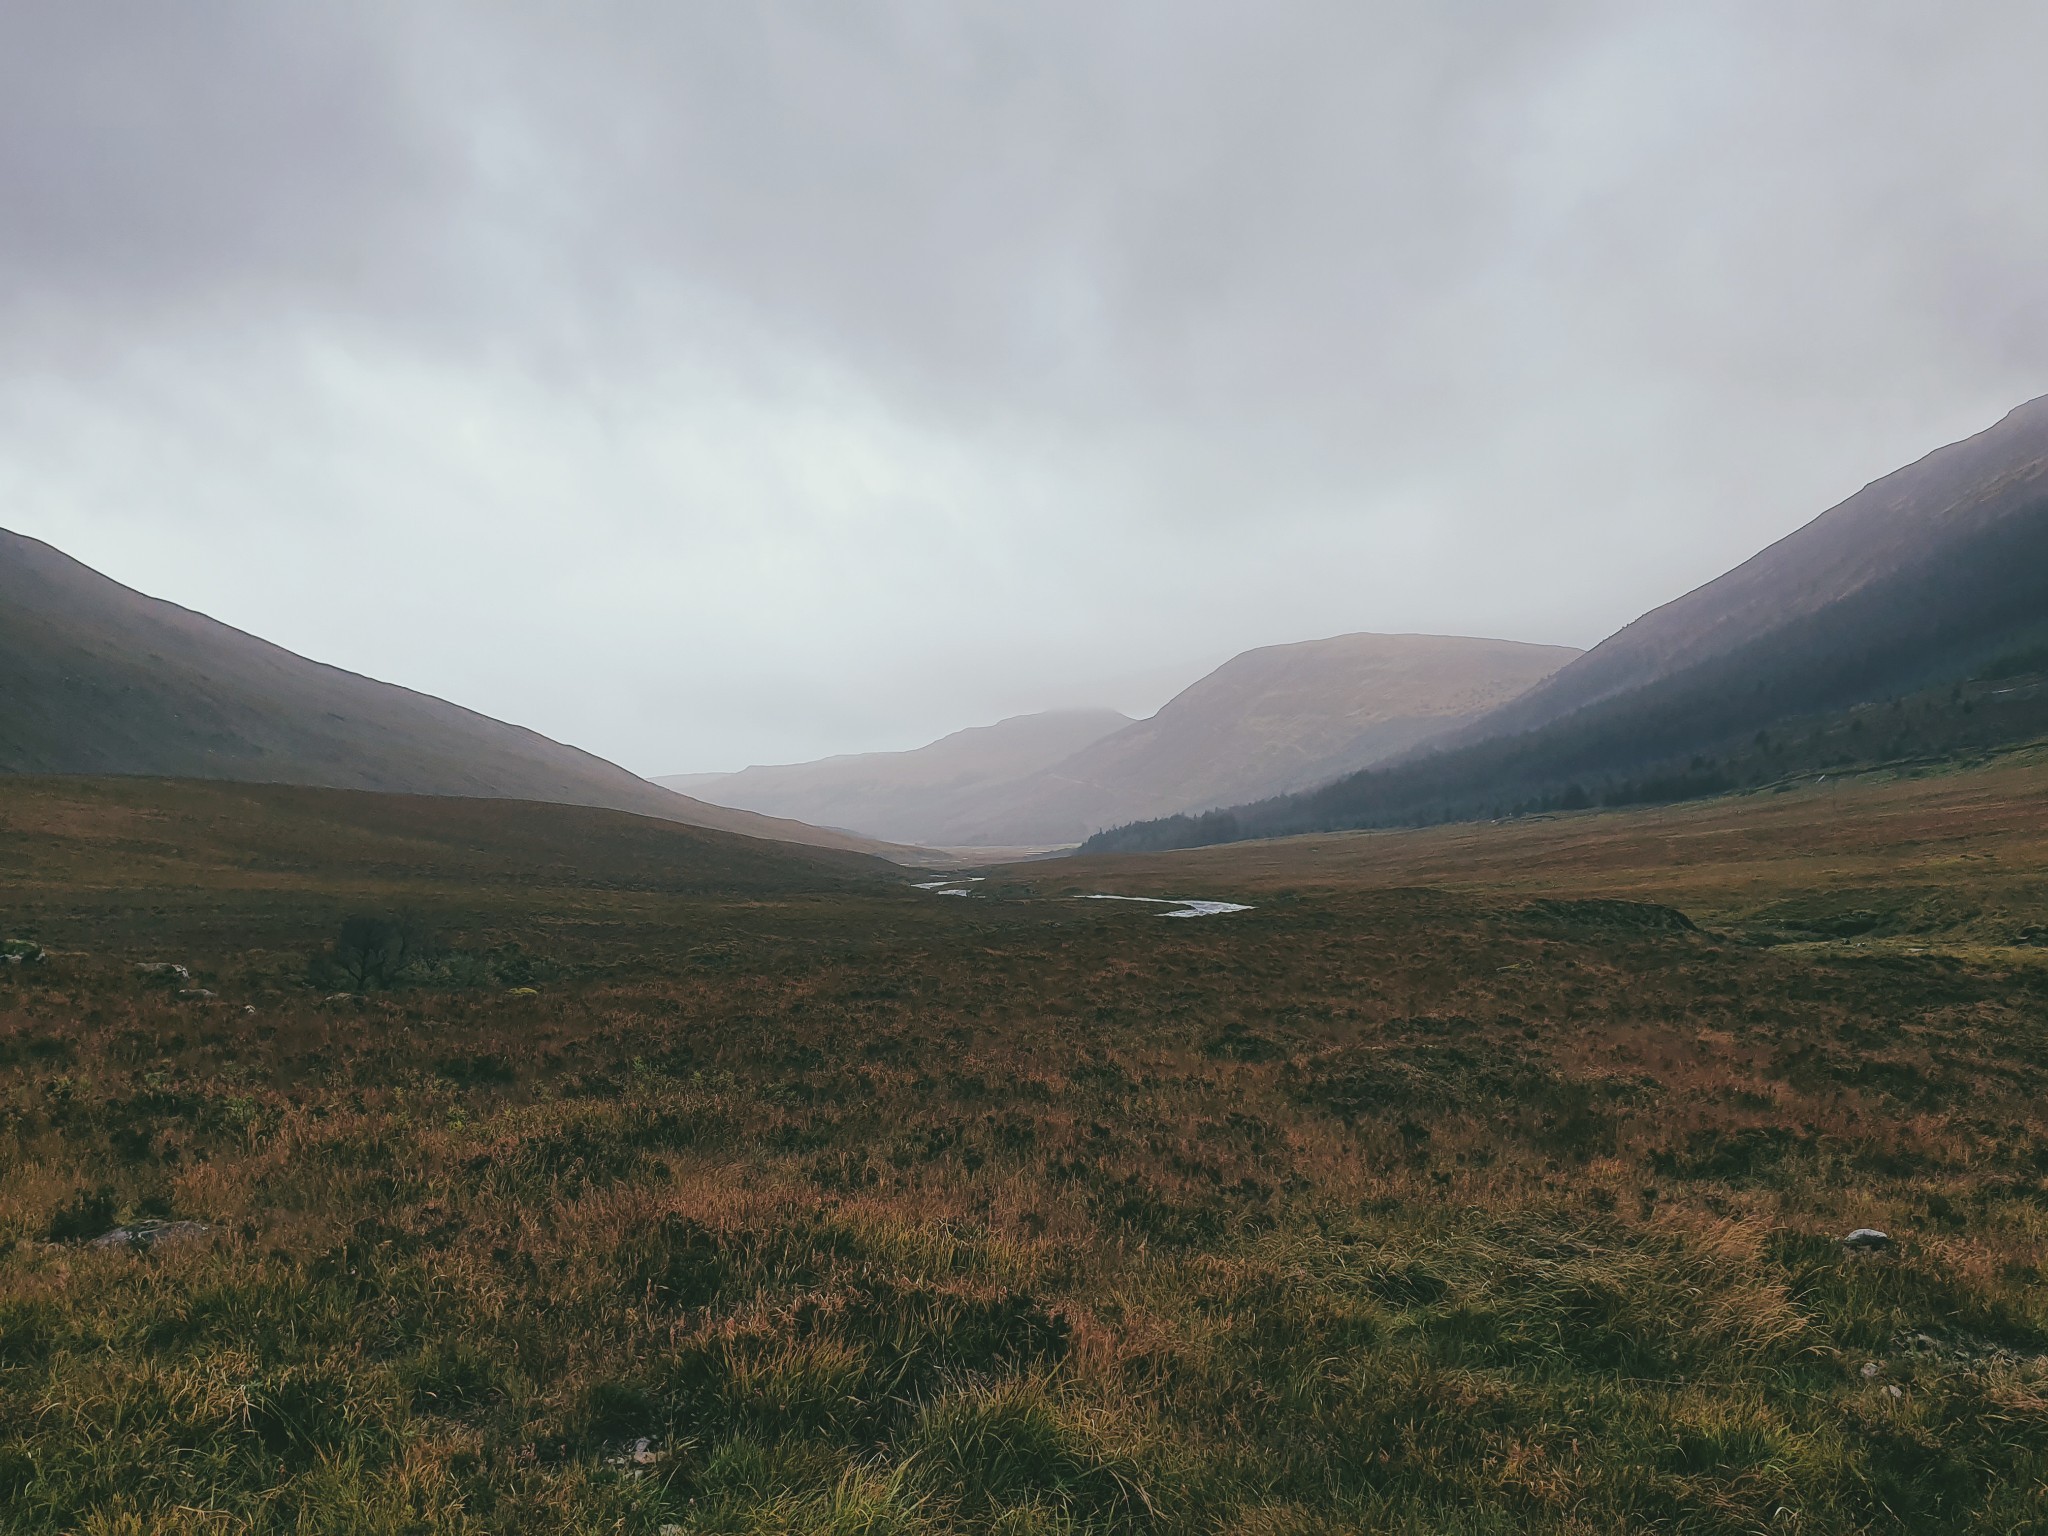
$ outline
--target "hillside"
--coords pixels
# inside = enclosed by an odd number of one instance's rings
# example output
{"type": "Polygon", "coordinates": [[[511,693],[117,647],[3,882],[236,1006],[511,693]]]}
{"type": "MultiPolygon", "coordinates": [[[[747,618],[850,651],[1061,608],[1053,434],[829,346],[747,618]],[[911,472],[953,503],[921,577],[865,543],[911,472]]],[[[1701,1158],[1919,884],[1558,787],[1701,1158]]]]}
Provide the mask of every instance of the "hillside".
{"type": "Polygon", "coordinates": [[[469,912],[493,902],[546,913],[557,936],[575,933],[585,908],[627,900],[748,900],[898,890],[905,876],[901,868],[862,854],[776,842],[594,807],[478,797],[434,797],[285,785],[134,777],[24,776],[10,780],[0,800],[0,896],[12,922],[60,921],[95,948],[144,930],[171,944],[228,941],[255,946],[291,945],[349,911],[418,912],[460,897],[469,912]],[[66,881],[93,891],[46,912],[50,890],[66,881]]]}
{"type": "Polygon", "coordinates": [[[1177,695],[1155,714],[1083,749],[985,808],[980,826],[958,825],[943,842],[1072,843],[1103,827],[1145,816],[1202,809],[1310,786],[1399,754],[1519,694],[1578,655],[1570,648],[1458,637],[1355,634],[1246,651],[1177,695]]]}
{"type": "Polygon", "coordinates": [[[1832,940],[2034,946],[2048,939],[2039,925],[2048,910],[2048,745],[2004,750],[1980,766],[1938,771],[1846,773],[1790,787],[1686,802],[1426,827],[1339,831],[1150,854],[1081,856],[1006,869],[988,888],[993,896],[1024,883],[1039,891],[1200,891],[1254,904],[1321,892],[1438,889],[1528,898],[1569,888],[1583,897],[1678,905],[1703,925],[1767,944],[1832,940]]]}
{"type": "Polygon", "coordinates": [[[723,805],[909,842],[947,842],[953,829],[976,823],[980,808],[993,793],[1024,780],[1132,723],[1128,717],[1109,709],[1073,709],[1013,717],[989,726],[963,729],[915,750],[834,756],[811,763],[750,767],[737,773],[684,775],[656,778],[655,783],[723,805]]]}
{"type": "Polygon", "coordinates": [[[1778,774],[1905,753],[1935,755],[2027,738],[2048,727],[2035,679],[2048,641],[2048,398],[2018,408],[1996,426],[1880,480],[1731,572],[1638,620],[1524,696],[1439,743],[1436,750],[1299,795],[1239,806],[1206,821],[1127,827],[1097,844],[1104,849],[1164,846],[1322,829],[1497,815],[1524,809],[1669,798],[1766,781],[1778,774]],[[1787,751],[1787,740],[1822,744],[1818,752],[1787,751]]]}
{"type": "Polygon", "coordinates": [[[1519,694],[1579,654],[1570,648],[1452,637],[1353,634],[1244,652],[1184,690],[1148,719],[1132,722],[1110,711],[1072,711],[1023,717],[952,735],[916,752],[829,759],[815,764],[753,769],[720,778],[680,777],[660,782],[724,803],[940,847],[1041,847],[1075,843],[1098,829],[1140,817],[1215,806],[1320,783],[1403,752],[1519,694]]]}
{"type": "Polygon", "coordinates": [[[2014,409],[1995,426],[1889,474],[1713,581],[1640,618],[1482,724],[1486,736],[1526,731],[1594,705],[1740,655],[1751,672],[1769,648],[1797,644],[1794,660],[1808,677],[1792,687],[1803,708],[1852,703],[1960,677],[2030,635],[2048,639],[2048,569],[2035,555],[2048,494],[2048,395],[2014,409]]]}
{"type": "Polygon", "coordinates": [[[441,700],[312,661],[202,615],[128,589],[41,542],[0,529],[0,772],[15,774],[118,774],[285,783],[430,795],[508,798],[606,807],[755,837],[864,851],[882,851],[864,839],[697,802],[654,785],[601,758],[441,700]]]}

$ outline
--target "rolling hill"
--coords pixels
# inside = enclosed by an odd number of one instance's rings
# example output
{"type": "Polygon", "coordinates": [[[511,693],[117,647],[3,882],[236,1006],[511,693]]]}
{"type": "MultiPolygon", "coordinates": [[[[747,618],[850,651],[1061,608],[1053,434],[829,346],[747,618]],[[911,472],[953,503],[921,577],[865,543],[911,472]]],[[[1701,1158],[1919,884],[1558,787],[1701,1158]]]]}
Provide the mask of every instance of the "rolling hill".
{"type": "Polygon", "coordinates": [[[1023,717],[956,734],[915,752],[832,759],[814,764],[661,781],[714,800],[941,847],[1060,846],[1131,818],[1205,808],[1314,785],[1410,749],[1524,691],[1579,654],[1569,648],[1451,637],[1353,634],[1244,652],[1186,689],[1146,720],[1130,721],[1109,711],[1073,711],[1023,717]]]}
{"type": "Polygon", "coordinates": [[[704,803],[660,788],[601,758],[441,700],[309,660],[202,615],[129,589],[39,541],[0,529],[0,774],[108,774],[281,783],[426,795],[521,799],[608,808],[765,839],[868,852],[888,852],[868,839],[704,803]]]}
{"type": "Polygon", "coordinates": [[[512,903],[531,902],[536,891],[729,897],[898,888],[903,872],[862,854],[780,843],[595,807],[477,797],[418,796],[263,783],[112,776],[29,776],[13,778],[0,802],[0,836],[9,851],[0,879],[12,907],[34,902],[54,881],[82,881],[102,893],[126,897],[108,905],[110,920],[131,921],[138,893],[158,918],[165,903],[207,914],[237,894],[245,928],[250,904],[273,908],[324,900],[373,910],[430,901],[449,891],[503,893],[512,903]]]}
{"type": "Polygon", "coordinates": [[[1881,479],[1725,575],[1639,619],[1528,693],[1404,760],[1303,793],[1235,807],[1211,816],[1129,827],[1097,840],[1100,849],[1165,846],[1343,827],[1457,819],[1538,807],[1673,798],[1767,780],[1775,773],[1948,746],[1979,747],[2048,730],[2048,702],[2034,682],[2048,646],[2048,397],[2018,408],[1992,428],[1881,479]],[[1971,681],[1995,675],[2010,685],[1987,689],[1971,681]]]}
{"type": "Polygon", "coordinates": [[[1351,634],[1246,651],[1187,688],[1150,717],[1103,738],[1017,787],[984,812],[988,831],[948,842],[1070,843],[1133,817],[1199,810],[1310,787],[1404,752],[1520,694],[1580,654],[1571,648],[1459,637],[1351,634]]]}
{"type": "Polygon", "coordinates": [[[751,767],[735,773],[658,777],[654,783],[721,804],[831,827],[854,828],[876,837],[912,842],[949,841],[959,827],[976,825],[979,807],[998,792],[1066,759],[1078,751],[1132,723],[1127,716],[1109,709],[1072,709],[1012,717],[992,725],[961,730],[915,750],[835,756],[810,763],[751,767]]]}

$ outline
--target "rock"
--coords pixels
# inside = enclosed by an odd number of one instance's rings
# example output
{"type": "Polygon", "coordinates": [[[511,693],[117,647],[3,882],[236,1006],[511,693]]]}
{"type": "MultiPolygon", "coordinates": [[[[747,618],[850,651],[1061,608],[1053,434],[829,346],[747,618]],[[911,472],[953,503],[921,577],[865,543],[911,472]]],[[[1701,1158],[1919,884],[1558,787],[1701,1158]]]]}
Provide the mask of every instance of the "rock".
{"type": "Polygon", "coordinates": [[[638,1478],[644,1475],[644,1469],[658,1464],[664,1459],[661,1451],[655,1448],[650,1438],[641,1437],[628,1444],[620,1441],[617,1451],[605,1457],[608,1465],[626,1470],[628,1477],[638,1478]]]}
{"type": "Polygon", "coordinates": [[[211,1000],[217,996],[213,991],[202,988],[180,989],[176,995],[180,1001],[196,1001],[211,1000]]]}
{"type": "Polygon", "coordinates": [[[211,1233],[210,1225],[196,1221],[178,1220],[174,1221],[146,1221],[123,1227],[118,1227],[88,1242],[86,1247],[97,1250],[122,1249],[133,1251],[146,1251],[159,1247],[197,1239],[211,1233]]]}
{"type": "Polygon", "coordinates": [[[136,965],[137,971],[145,975],[181,982],[188,981],[190,977],[189,969],[180,964],[161,962],[147,962],[136,965]]]}
{"type": "Polygon", "coordinates": [[[21,939],[0,940],[0,963],[11,965],[37,964],[46,960],[46,953],[41,946],[32,941],[21,939]]]}
{"type": "Polygon", "coordinates": [[[245,1015],[252,1016],[256,1015],[258,1011],[254,1004],[248,1004],[243,1007],[242,1011],[245,1015]]]}
{"type": "Polygon", "coordinates": [[[1883,1365],[1876,1361],[1870,1361],[1863,1365],[1860,1373],[1865,1380],[1870,1380],[1875,1378],[1883,1372],[1883,1365]]]}
{"type": "Polygon", "coordinates": [[[1874,1252],[1886,1249],[1892,1244],[1889,1235],[1882,1231],[1870,1228],[1859,1228],[1847,1234],[1841,1241],[1844,1248],[1852,1252],[1874,1252]]]}
{"type": "Polygon", "coordinates": [[[1895,1400],[1903,1399],[1903,1389],[1896,1384],[1886,1385],[1885,1391],[1886,1395],[1895,1400]]]}

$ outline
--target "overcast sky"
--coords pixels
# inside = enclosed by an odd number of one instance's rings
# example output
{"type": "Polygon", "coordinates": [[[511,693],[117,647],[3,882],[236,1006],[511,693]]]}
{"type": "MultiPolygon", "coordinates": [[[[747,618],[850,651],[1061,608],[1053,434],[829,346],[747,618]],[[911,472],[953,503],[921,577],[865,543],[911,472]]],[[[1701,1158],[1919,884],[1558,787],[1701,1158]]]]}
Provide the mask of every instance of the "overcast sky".
{"type": "Polygon", "coordinates": [[[0,524],[45,539],[119,579],[315,656],[527,724],[654,774],[905,745],[1031,708],[1106,703],[1139,714],[1238,649],[1362,629],[1464,633],[1584,645],[1756,551],[1878,475],[2048,389],[2048,6],[2013,4],[1108,3],[246,4],[15,2],[0,8],[0,524]]]}

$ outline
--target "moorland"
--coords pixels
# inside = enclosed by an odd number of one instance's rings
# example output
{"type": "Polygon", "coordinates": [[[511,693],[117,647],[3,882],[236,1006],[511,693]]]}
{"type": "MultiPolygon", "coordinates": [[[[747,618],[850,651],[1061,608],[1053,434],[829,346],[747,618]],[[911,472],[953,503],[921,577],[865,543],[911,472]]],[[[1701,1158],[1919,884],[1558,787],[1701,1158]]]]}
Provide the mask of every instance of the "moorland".
{"type": "Polygon", "coordinates": [[[0,803],[0,908],[16,960],[0,974],[0,1525],[17,1532],[640,1532],[2023,1531],[2048,1529],[2048,847],[2048,752],[1917,778],[1892,774],[1667,808],[1008,867],[944,900],[904,870],[595,809],[139,779],[14,779],[0,803]],[[1238,899],[1250,911],[1172,922],[1147,905],[1071,899],[1106,892],[1238,899]],[[1880,1251],[1843,1246],[1863,1226],[1889,1234],[1880,1251]]]}

